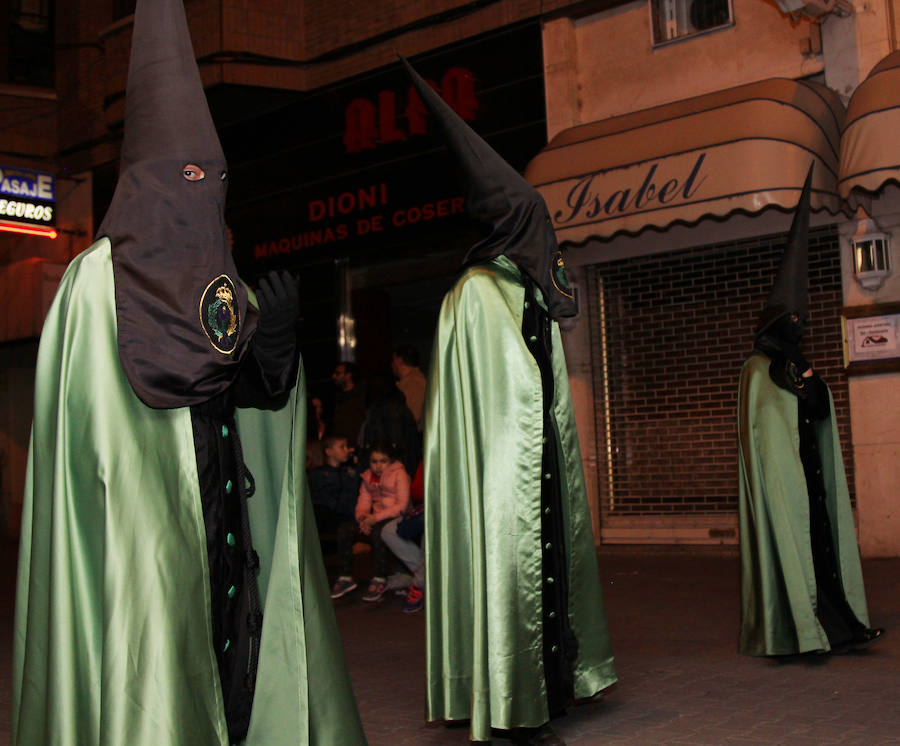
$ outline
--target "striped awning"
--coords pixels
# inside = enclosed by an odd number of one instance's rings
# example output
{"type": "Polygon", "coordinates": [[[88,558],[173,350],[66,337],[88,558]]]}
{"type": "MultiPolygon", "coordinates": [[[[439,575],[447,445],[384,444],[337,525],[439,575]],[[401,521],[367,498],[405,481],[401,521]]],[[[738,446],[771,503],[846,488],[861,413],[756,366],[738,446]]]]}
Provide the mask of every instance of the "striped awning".
{"type": "Polygon", "coordinates": [[[823,85],[786,79],[771,79],[561,131],[530,163],[525,177],[540,190],[546,201],[560,240],[578,244],[593,238],[605,239],[622,232],[635,234],[650,226],[661,230],[676,222],[692,224],[707,216],[724,217],[736,211],[755,214],[771,206],[790,209],[796,205],[810,164],[815,163],[811,209],[837,212],[841,204],[837,191],[840,138],[845,111],[837,95],[823,85]]]}
{"type": "Polygon", "coordinates": [[[854,188],[874,192],[891,180],[900,182],[900,52],[894,52],[879,62],[855,91],[849,103],[841,144],[839,187],[841,196],[847,200],[854,188]]]}

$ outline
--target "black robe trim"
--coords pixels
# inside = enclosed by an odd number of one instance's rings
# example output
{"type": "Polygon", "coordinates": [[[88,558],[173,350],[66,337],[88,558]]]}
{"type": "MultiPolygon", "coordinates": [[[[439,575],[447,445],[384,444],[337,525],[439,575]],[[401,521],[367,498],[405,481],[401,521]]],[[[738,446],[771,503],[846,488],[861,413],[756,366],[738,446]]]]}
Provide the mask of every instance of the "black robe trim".
{"type": "Polygon", "coordinates": [[[816,422],[830,417],[830,403],[827,387],[817,374],[804,379],[804,396],[798,396],[798,417],[800,444],[800,455],[807,486],[810,516],[810,536],[817,590],[817,617],[827,635],[832,647],[841,645],[861,636],[866,630],[865,626],[858,620],[848,603],[840,578],[835,550],[831,523],[826,504],[827,498],[822,471],[822,463],[817,444],[816,422]]]}
{"type": "Polygon", "coordinates": [[[522,332],[527,345],[540,369],[544,402],[543,421],[543,445],[541,471],[541,523],[543,660],[550,718],[564,714],[567,702],[574,697],[574,667],[578,651],[578,642],[568,620],[568,572],[563,519],[564,515],[560,482],[561,474],[558,452],[558,439],[553,414],[554,387],[552,361],[551,318],[535,299],[535,285],[526,274],[522,332]]]}
{"type": "Polygon", "coordinates": [[[258,560],[253,549],[245,501],[252,495],[253,481],[244,464],[234,415],[236,406],[275,410],[286,403],[297,374],[297,362],[285,367],[284,360],[296,359],[295,340],[288,338],[279,345],[253,345],[233,385],[217,396],[190,409],[206,536],[210,583],[213,645],[217,659],[229,739],[233,743],[243,740],[249,727],[255,684],[256,665],[262,629],[257,584],[258,560]]]}

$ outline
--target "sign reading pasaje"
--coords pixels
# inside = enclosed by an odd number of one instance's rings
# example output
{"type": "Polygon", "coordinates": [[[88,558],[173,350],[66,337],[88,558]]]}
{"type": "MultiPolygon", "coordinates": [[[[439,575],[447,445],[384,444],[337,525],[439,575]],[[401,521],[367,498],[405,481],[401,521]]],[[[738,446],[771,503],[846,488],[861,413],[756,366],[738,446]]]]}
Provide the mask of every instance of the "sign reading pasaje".
{"type": "Polygon", "coordinates": [[[4,166],[0,165],[0,222],[8,224],[19,224],[29,226],[55,227],[55,179],[52,175],[18,167],[4,166]]]}

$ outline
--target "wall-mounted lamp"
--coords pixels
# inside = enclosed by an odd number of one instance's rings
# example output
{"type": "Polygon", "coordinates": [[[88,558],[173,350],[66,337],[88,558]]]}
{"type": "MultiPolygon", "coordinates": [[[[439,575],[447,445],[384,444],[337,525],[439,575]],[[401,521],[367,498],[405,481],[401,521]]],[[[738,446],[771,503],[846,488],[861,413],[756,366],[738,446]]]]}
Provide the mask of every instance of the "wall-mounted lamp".
{"type": "Polygon", "coordinates": [[[856,233],[851,237],[851,244],[853,264],[855,278],[861,287],[867,290],[874,291],[881,287],[884,283],[891,270],[890,249],[890,239],[888,235],[880,230],[876,222],[869,217],[862,217],[858,222],[856,233]]]}

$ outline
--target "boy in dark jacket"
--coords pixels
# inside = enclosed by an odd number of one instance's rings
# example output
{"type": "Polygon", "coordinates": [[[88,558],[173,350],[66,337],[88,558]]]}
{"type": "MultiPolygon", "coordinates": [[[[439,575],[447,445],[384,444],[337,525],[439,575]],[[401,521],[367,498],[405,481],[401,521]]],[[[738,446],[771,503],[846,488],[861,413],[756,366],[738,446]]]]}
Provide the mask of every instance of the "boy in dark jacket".
{"type": "Polygon", "coordinates": [[[349,446],[347,436],[327,436],[323,442],[325,464],[310,471],[309,476],[309,486],[319,534],[336,532],[341,523],[348,522],[355,525],[354,513],[360,485],[360,476],[355,466],[349,461],[353,451],[349,446]]]}

